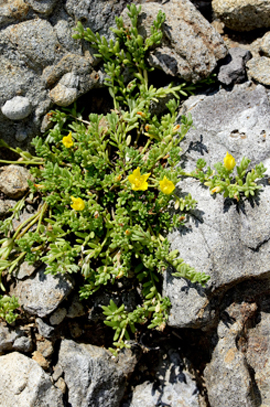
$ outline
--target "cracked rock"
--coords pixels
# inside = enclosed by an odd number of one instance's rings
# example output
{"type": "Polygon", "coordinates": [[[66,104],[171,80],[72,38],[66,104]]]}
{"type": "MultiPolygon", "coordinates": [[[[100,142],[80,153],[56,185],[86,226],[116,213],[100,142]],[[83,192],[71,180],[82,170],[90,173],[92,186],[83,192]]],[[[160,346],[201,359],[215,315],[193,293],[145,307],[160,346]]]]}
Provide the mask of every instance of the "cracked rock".
{"type": "Polygon", "coordinates": [[[81,407],[91,406],[100,407],[118,407],[123,396],[127,382],[126,377],[131,361],[133,363],[134,356],[132,356],[130,351],[123,355],[121,360],[116,363],[112,357],[111,353],[102,348],[88,344],[78,344],[71,340],[64,339],[61,344],[59,354],[58,363],[63,369],[65,380],[68,390],[68,401],[72,406],[81,407]]]}
{"type": "MultiPolygon", "coordinates": [[[[229,287],[254,276],[262,276],[269,271],[270,229],[270,188],[266,178],[261,181],[263,187],[253,200],[244,199],[237,204],[234,200],[225,199],[220,195],[211,195],[208,189],[195,179],[187,179],[179,183],[180,193],[190,192],[192,196],[198,203],[196,208],[185,218],[187,223],[169,236],[172,250],[178,249],[182,258],[199,272],[204,272],[211,277],[205,288],[173,277],[165,279],[163,295],[169,297],[172,303],[169,325],[180,327],[192,327],[204,326],[212,322],[216,312],[211,311],[211,299],[214,294],[222,295],[229,287]]],[[[187,172],[194,170],[198,159],[203,157],[212,168],[214,163],[223,161],[227,151],[234,156],[238,165],[243,155],[251,159],[251,168],[262,161],[267,170],[267,178],[270,173],[270,140],[269,123],[270,107],[267,92],[261,85],[252,88],[245,85],[235,85],[233,92],[219,91],[213,95],[202,98],[192,98],[183,104],[182,114],[191,110],[195,128],[187,133],[186,139],[180,144],[184,151],[187,172]]]]}

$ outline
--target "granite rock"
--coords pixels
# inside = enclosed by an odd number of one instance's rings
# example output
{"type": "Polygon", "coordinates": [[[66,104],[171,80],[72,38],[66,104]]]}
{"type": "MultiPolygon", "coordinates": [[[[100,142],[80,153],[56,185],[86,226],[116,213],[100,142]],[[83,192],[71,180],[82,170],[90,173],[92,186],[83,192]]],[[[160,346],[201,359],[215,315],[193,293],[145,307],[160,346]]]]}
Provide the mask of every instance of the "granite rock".
{"type": "MultiPolygon", "coordinates": [[[[160,10],[166,14],[166,20],[163,27],[164,35],[161,46],[159,46],[150,54],[149,63],[153,66],[161,69],[167,74],[174,76],[180,77],[188,81],[196,82],[209,76],[216,66],[218,61],[226,56],[227,50],[222,38],[211,25],[196,9],[194,5],[188,0],[171,0],[163,5],[151,2],[142,4],[142,11],[139,20],[139,33],[144,37],[150,34],[150,28],[153,22],[154,18],[160,10]]],[[[129,23],[125,11],[123,15],[125,23],[129,23]]]]}
{"type": "Polygon", "coordinates": [[[269,293],[269,277],[244,281],[227,292],[219,308],[219,320],[217,330],[217,337],[212,343],[216,343],[211,358],[204,372],[205,385],[207,389],[209,402],[211,407],[222,407],[227,404],[233,407],[244,406],[260,406],[267,407],[270,401],[269,366],[269,312],[270,308],[269,293]]]}
{"type": "Polygon", "coordinates": [[[270,4],[268,0],[212,0],[212,6],[215,18],[217,18],[223,22],[224,22],[225,26],[233,30],[240,31],[250,31],[259,28],[266,27],[270,27],[270,4]]]}
{"type": "Polygon", "coordinates": [[[269,58],[265,56],[261,56],[253,58],[247,63],[248,76],[255,80],[257,82],[264,85],[269,86],[270,86],[270,58],[269,58]]]}
{"type": "Polygon", "coordinates": [[[23,196],[28,189],[29,189],[29,185],[27,181],[31,179],[31,175],[27,169],[21,166],[17,165],[10,165],[2,168],[0,175],[0,189],[7,197],[17,199],[23,196]]]}
{"type": "Polygon", "coordinates": [[[47,339],[51,339],[54,335],[55,331],[54,327],[51,326],[45,322],[40,318],[36,318],[36,326],[37,324],[38,333],[42,336],[47,339]]]}
{"type": "Polygon", "coordinates": [[[260,52],[264,55],[268,57],[270,57],[270,32],[267,32],[262,38],[260,42],[260,52]]]}

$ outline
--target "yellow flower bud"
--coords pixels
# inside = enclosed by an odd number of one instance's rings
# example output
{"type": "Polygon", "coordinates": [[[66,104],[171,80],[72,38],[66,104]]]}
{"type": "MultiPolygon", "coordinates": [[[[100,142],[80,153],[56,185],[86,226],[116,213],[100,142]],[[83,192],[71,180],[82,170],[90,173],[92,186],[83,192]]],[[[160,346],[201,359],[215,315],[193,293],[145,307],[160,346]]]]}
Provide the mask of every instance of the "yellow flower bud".
{"type": "Polygon", "coordinates": [[[137,169],[133,171],[133,173],[128,176],[128,180],[131,184],[132,186],[132,190],[137,191],[142,190],[140,191],[144,191],[148,189],[148,184],[147,180],[151,174],[151,173],[141,175],[140,172],[140,168],[138,167],[137,169]]]}
{"type": "Polygon", "coordinates": [[[85,202],[80,198],[76,198],[72,196],[70,197],[73,203],[71,206],[75,211],[80,211],[84,210],[85,206],[85,202]]]}
{"type": "Polygon", "coordinates": [[[63,137],[62,141],[65,147],[68,148],[72,147],[74,143],[73,144],[72,135],[71,131],[68,135],[68,136],[63,137]]]}
{"type": "Polygon", "coordinates": [[[224,166],[227,170],[232,171],[236,164],[234,157],[230,154],[229,155],[228,151],[224,159],[224,166]]]}
{"type": "Polygon", "coordinates": [[[175,187],[175,186],[172,181],[170,181],[165,175],[162,181],[159,181],[160,185],[160,188],[163,193],[168,195],[172,193],[174,191],[175,187]]]}
{"type": "Polygon", "coordinates": [[[211,191],[212,195],[213,193],[217,193],[221,192],[222,188],[219,186],[218,186],[213,189],[211,191]]]}

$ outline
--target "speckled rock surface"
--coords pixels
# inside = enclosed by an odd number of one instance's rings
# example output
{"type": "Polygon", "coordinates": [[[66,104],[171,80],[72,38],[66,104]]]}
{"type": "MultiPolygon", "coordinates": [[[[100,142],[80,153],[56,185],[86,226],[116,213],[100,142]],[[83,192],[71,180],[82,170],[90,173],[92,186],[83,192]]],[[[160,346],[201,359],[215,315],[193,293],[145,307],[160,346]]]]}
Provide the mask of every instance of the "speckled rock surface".
{"type": "Polygon", "coordinates": [[[260,44],[260,49],[261,53],[268,57],[270,57],[270,32],[267,32],[262,38],[260,44]]]}
{"type": "Polygon", "coordinates": [[[29,185],[27,181],[31,179],[31,175],[27,169],[21,166],[17,165],[10,165],[2,168],[0,175],[0,190],[10,198],[19,198],[24,195],[27,190],[29,189],[29,185]]]}
{"type": "Polygon", "coordinates": [[[255,80],[255,81],[264,85],[269,86],[270,84],[270,58],[269,58],[265,56],[260,56],[262,57],[257,57],[253,58],[249,61],[248,62],[246,66],[247,66],[248,76],[255,80]]]}
{"type": "Polygon", "coordinates": [[[126,387],[126,375],[134,362],[134,358],[129,351],[126,356],[122,355],[122,362],[120,359],[117,364],[112,358],[112,354],[104,349],[88,344],[78,344],[71,340],[63,340],[60,349],[58,363],[63,370],[66,384],[68,389],[68,401],[72,406],[81,407],[91,406],[100,407],[118,407],[126,387]],[[102,381],[102,386],[99,385],[102,381]]]}
{"type": "Polygon", "coordinates": [[[14,352],[0,357],[0,373],[1,377],[0,398],[0,403],[1,407],[24,407],[28,406],[37,407],[64,407],[62,392],[58,389],[54,387],[50,380],[50,378],[37,363],[26,356],[16,352],[14,352]]]}
{"type": "Polygon", "coordinates": [[[217,329],[217,336],[211,359],[205,370],[205,382],[211,407],[222,407],[227,404],[233,407],[244,406],[261,406],[266,407],[270,405],[269,362],[269,312],[270,308],[269,293],[269,278],[263,278],[245,281],[227,292],[220,307],[220,319],[217,329]]]}
{"type": "Polygon", "coordinates": [[[37,316],[42,317],[46,316],[53,312],[72,290],[72,283],[62,276],[53,276],[50,274],[46,275],[44,274],[45,268],[44,266],[39,269],[35,275],[23,281],[19,281],[14,289],[13,294],[19,297],[19,302],[26,311],[37,316]]]}
{"type": "Polygon", "coordinates": [[[270,4],[268,0],[212,0],[212,6],[215,17],[221,20],[225,25],[227,27],[233,30],[240,31],[249,31],[253,30],[257,28],[266,27],[270,27],[270,4]]]}
{"type": "MultiPolygon", "coordinates": [[[[218,60],[223,58],[227,55],[227,50],[221,37],[210,24],[206,21],[189,0],[171,0],[163,5],[155,3],[148,3],[142,4],[142,17],[139,21],[140,27],[139,31],[143,36],[148,35],[154,18],[161,9],[166,15],[166,19],[163,30],[164,34],[162,45],[157,48],[149,57],[149,61],[152,66],[160,68],[170,75],[180,77],[185,80],[195,82],[209,76],[216,66],[218,60]]],[[[124,11],[124,20],[128,25],[128,20],[124,11]]]]}

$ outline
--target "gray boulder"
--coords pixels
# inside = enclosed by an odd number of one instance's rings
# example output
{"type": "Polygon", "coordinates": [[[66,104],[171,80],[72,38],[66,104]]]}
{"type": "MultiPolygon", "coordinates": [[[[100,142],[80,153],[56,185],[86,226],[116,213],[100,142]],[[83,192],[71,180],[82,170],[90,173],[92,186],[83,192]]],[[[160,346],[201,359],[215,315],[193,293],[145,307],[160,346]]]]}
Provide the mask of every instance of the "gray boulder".
{"type": "Polygon", "coordinates": [[[54,387],[49,377],[37,363],[29,358],[17,352],[14,352],[0,357],[0,373],[1,377],[0,396],[0,406],[3,407],[55,407],[64,407],[62,392],[58,389],[54,387]]]}
{"type": "Polygon", "coordinates": [[[41,266],[34,276],[22,281],[18,281],[16,287],[12,290],[13,294],[19,298],[19,302],[25,310],[31,314],[36,315],[42,318],[52,313],[67,296],[71,291],[73,287],[71,282],[61,275],[53,276],[51,274],[45,275],[45,266],[41,266]]]}
{"type": "Polygon", "coordinates": [[[68,401],[71,406],[82,407],[94,406],[97,407],[118,407],[123,396],[127,383],[127,376],[134,370],[136,358],[132,356],[131,352],[127,352],[126,356],[122,354],[119,358],[118,362],[113,358],[111,353],[102,348],[97,347],[89,344],[78,344],[70,340],[63,340],[60,347],[58,362],[64,373],[65,381],[68,391],[68,401]]]}
{"type": "MultiPolygon", "coordinates": [[[[172,309],[168,324],[178,327],[197,327],[212,322],[215,314],[215,296],[222,295],[230,287],[248,278],[261,276],[269,271],[268,263],[270,235],[269,209],[270,191],[267,182],[263,183],[264,187],[253,201],[245,199],[237,204],[230,200],[225,200],[221,195],[213,196],[205,186],[201,185],[199,181],[190,178],[178,184],[184,194],[187,190],[198,202],[197,208],[190,213],[184,226],[170,235],[172,249],[179,249],[181,257],[198,271],[203,271],[211,277],[205,289],[180,279],[172,278],[169,272],[164,284],[164,294],[172,300],[172,309]]],[[[232,92],[220,91],[212,96],[192,97],[184,104],[183,113],[191,110],[196,129],[190,131],[182,145],[187,172],[194,170],[197,159],[204,158],[210,166],[223,159],[228,151],[233,155],[238,163],[243,156],[250,158],[252,166],[262,161],[269,172],[270,166],[269,156],[270,152],[269,115],[270,109],[267,91],[259,85],[253,89],[245,84],[236,86],[232,92]]]]}
{"type": "Polygon", "coordinates": [[[212,6],[215,18],[220,19],[225,25],[227,27],[233,30],[240,31],[250,31],[259,28],[266,27],[270,27],[270,5],[269,1],[261,0],[237,0],[239,1],[231,0],[212,0],[212,6]]]}
{"type": "MultiPolygon", "coordinates": [[[[164,37],[162,41],[162,45],[152,52],[149,58],[149,63],[153,66],[161,69],[166,73],[170,75],[182,78],[188,81],[196,82],[209,76],[216,66],[218,60],[222,59],[227,55],[227,50],[222,38],[204,17],[198,12],[193,4],[188,0],[171,0],[163,5],[151,2],[142,4],[142,11],[139,23],[139,31],[142,36],[151,35],[150,28],[153,22],[154,18],[160,10],[166,14],[166,20],[164,24],[164,37]]],[[[129,23],[125,10],[124,15],[125,24],[129,23]]]]}

